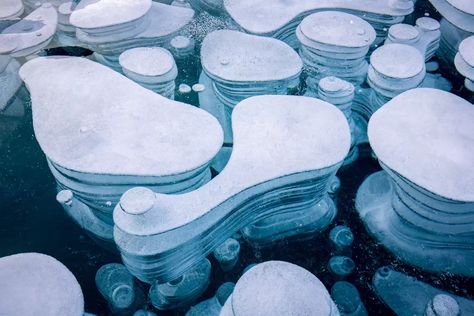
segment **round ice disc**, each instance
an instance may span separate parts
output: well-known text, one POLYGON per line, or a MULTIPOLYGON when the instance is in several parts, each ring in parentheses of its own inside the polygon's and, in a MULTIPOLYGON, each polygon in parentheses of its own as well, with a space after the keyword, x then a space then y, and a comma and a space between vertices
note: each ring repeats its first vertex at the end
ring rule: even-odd
POLYGON ((370 63, 376 72, 391 78, 402 79, 406 79, 414 77, 422 72, 425 65, 424 58, 417 49, 409 45, 393 43, 384 45, 376 49, 372 54, 370 58, 370 63))
POLYGON ((303 19, 299 27, 301 32, 310 40, 323 44, 345 47, 358 48, 363 48, 369 46, 374 41, 376 36, 374 28, 367 22, 360 18, 354 15, 337 11, 324 11, 312 14, 303 19))
POLYGON ((159 47, 140 47, 127 50, 120 55, 119 60, 120 65, 127 70, 140 75, 149 76, 161 76, 166 74, 172 70, 175 66, 175 62, 171 53, 166 49, 159 47))
POLYGON ((0 314, 5 315, 19 315, 26 316, 47 315, 80 316, 84 314, 84 301, 82 292, 79 284, 74 276, 63 264, 52 257, 43 254, 35 253, 21 253, 1 258, 0 259, 0 314))
POLYGON ((290 263, 279 261, 269 261, 257 265, 244 274, 237 283, 231 297, 232 301, 232 307, 235 316, 254 315, 254 316, 267 315, 330 315, 334 305, 324 285, 312 274, 308 271, 296 265, 290 263))
POLYGON ((459 201, 474 202, 474 106, 465 100, 451 93, 432 88, 419 88, 407 91, 397 96, 387 103, 372 116, 368 125, 368 135, 371 146, 378 158, 384 165, 420 187, 445 198, 459 201))
POLYGON ((472 67, 474 67, 474 36, 470 36, 462 41, 459 46, 459 53, 467 64, 468 64, 472 67))

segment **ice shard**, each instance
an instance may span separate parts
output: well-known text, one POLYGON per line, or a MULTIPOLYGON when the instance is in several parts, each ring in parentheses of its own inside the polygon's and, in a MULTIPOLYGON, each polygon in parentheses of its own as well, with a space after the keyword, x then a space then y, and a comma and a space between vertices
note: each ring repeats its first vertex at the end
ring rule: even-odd
MULTIPOLYGON (((195 189, 210 179, 209 164, 222 145, 223 133, 216 119, 206 112, 195 107, 168 99, 142 87, 116 72, 98 63, 79 57, 40 57, 30 61, 21 68, 20 73, 30 91, 32 100, 33 124, 36 138, 47 158, 51 171, 55 177, 60 189, 70 190, 76 199, 71 205, 64 204, 67 211, 76 218, 81 218, 80 223, 96 223, 82 227, 104 240, 112 241, 112 212, 121 195, 129 189, 138 185, 149 187, 157 192, 170 193, 186 192, 195 189), (56 80, 52 81, 45 80, 45 75, 56 80), (95 226, 100 231, 91 231, 95 226)), ((71 194, 66 194, 60 201, 74 200, 71 194)))
POLYGON ((140 279, 146 281, 157 279, 162 282, 175 279, 194 266, 236 232, 252 222, 274 215, 284 218, 283 225, 262 231, 271 238, 297 235, 308 227, 318 231, 329 224, 335 215, 333 202, 327 195, 327 186, 347 155, 350 145, 350 133, 347 121, 343 113, 334 106, 321 100, 299 96, 256 96, 240 102, 233 111, 234 146, 230 160, 222 172, 205 185, 191 192, 178 195, 167 195, 137 188, 130 190, 123 195, 114 212, 114 238, 122 254, 122 259, 132 273, 140 279))
POLYGON ((356 201, 356 208, 368 231, 388 249, 404 261, 428 271, 445 272, 468 276, 474 275, 474 195, 474 108, 472 104, 453 94, 435 89, 419 88, 404 92, 387 103, 373 115, 369 123, 368 135, 370 143, 384 170, 371 175, 363 182, 358 191, 356 201))
POLYGON ((307 315, 336 316, 340 315, 337 308, 323 283, 315 276, 303 268, 287 262, 279 261, 267 261, 253 267, 245 273, 242 276, 237 282, 233 292, 226 302, 220 314, 222 316, 243 316, 252 315, 256 316, 277 315, 286 315, 303 316, 307 315))
POLYGON ((68 316, 82 316, 84 312, 84 300, 81 288, 75 277, 61 262, 50 256, 38 253, 21 253, 0 258, 0 312, 2 315, 17 316, 57 315, 68 316))

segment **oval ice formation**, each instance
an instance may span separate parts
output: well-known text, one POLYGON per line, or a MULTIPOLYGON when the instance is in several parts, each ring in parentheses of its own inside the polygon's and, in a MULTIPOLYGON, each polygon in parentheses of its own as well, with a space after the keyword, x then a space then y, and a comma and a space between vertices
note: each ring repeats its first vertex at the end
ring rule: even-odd
POLYGON ((23 57, 35 53, 48 45, 52 39, 56 31, 58 20, 58 15, 54 7, 50 3, 45 3, 20 21, 4 29, 0 34, 0 54, 8 54, 14 57, 23 57))
POLYGON ((70 21, 74 26, 83 29, 89 29, 104 28, 120 24, 124 24, 132 22, 144 16, 149 10, 152 4, 152 0, 82 0, 71 14, 70 21), (111 10, 114 14, 108 14, 111 10))
POLYGON ((459 46, 458 52, 455 57, 454 61, 456 69, 460 74, 467 78, 465 80, 465 85, 470 91, 474 91, 474 36, 470 36, 462 41, 459 46))
POLYGON ((211 79, 227 82, 259 82, 283 80, 299 76, 302 67, 302 63, 297 53, 286 44, 273 38, 261 37, 230 30, 218 30, 207 35, 202 44, 201 51, 201 60, 203 69, 211 79))
POLYGON ((372 148, 380 161, 389 168, 424 189, 448 199, 467 202, 474 202, 474 124, 474 108, 469 102, 453 94, 439 90, 423 88, 410 90, 393 99, 374 114, 369 122, 368 131, 369 140, 372 148))
POLYGON ((135 195, 126 191, 114 212, 114 238, 122 254, 124 262, 133 274, 142 280, 159 279, 164 281, 176 278, 199 261, 238 230, 254 221, 276 213, 297 211, 314 206, 327 195, 326 184, 338 169, 348 152, 351 143, 349 127, 346 118, 340 110, 326 102, 312 98, 296 96, 259 96, 246 99, 238 104, 233 113, 234 147, 229 161, 224 170, 207 184, 194 191, 178 195, 157 194, 148 211, 138 215, 124 208, 129 199, 136 199, 135 195), (294 196, 300 196, 305 191, 305 198, 295 201, 294 196))
POLYGON ((474 236, 472 228, 474 223, 474 127, 471 123, 474 119, 474 109, 472 104, 457 96, 440 90, 423 88, 409 90, 392 99, 376 112, 369 121, 368 134, 370 143, 384 170, 369 176, 358 189, 356 200, 356 208, 370 233, 402 260, 426 270, 436 272, 446 272, 468 276, 474 276, 474 269, 471 263, 474 258, 474 236))
POLYGON ((237 282, 233 292, 226 302, 222 310, 220 315, 229 316, 245 316, 252 315, 256 316, 271 315, 292 315, 299 316, 310 315, 333 316, 339 315, 337 308, 323 283, 315 276, 308 271, 294 264, 281 261, 267 261, 253 267, 245 273, 237 282))
POLYGON ((30 91, 32 97, 33 119, 36 138, 49 160, 66 169, 84 173, 123 176, 168 176, 194 170, 208 163, 218 151, 222 142, 222 131, 218 123, 212 116, 197 108, 167 99, 139 86, 121 75, 104 66, 83 58, 67 57, 34 59, 23 66, 19 73, 30 91), (45 74, 56 79, 57 84, 52 84, 44 79, 45 74))
POLYGON ((19 316, 53 315, 74 316, 82 316, 84 312, 84 300, 81 288, 75 277, 63 264, 52 257, 38 253, 21 253, 0 258, 0 277, 2 281, 0 283, 0 301, 1 311, 2 315, 19 316))
POLYGON ((0 7, 0 20, 4 20, 11 19, 18 17, 22 14, 24 10, 24 6, 23 5, 22 0, 4 0, 3 2, 2 0, 2 4, 0 7))
POLYGON ((472 22, 474 18, 474 3, 470 0, 429 0, 434 7, 440 12, 440 14, 452 24, 461 29, 465 31, 473 33, 474 31, 474 23, 472 22))

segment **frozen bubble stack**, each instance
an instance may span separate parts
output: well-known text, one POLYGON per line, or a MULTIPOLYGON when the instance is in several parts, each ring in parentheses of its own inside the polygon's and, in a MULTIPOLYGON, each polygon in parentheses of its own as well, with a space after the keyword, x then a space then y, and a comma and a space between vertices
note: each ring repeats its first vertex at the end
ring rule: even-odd
POLYGON ((474 93, 474 36, 470 36, 462 41, 459 47, 458 53, 456 55, 454 60, 456 68, 459 73, 465 77, 464 83, 466 88, 470 91, 474 93))
POLYGON ((385 39, 385 44, 394 43, 406 44, 417 48, 424 57, 426 62, 432 58, 439 47, 440 37, 441 35, 439 22, 434 19, 427 17, 421 17, 416 20, 416 25, 414 26, 407 24, 397 24, 390 27, 386 41, 385 39))
POLYGON ((338 281, 332 286, 331 291, 331 296, 339 310, 342 316, 367 316, 368 314, 366 309, 361 299, 359 292, 355 286, 348 282, 344 281, 338 281))
POLYGON ((148 189, 133 188, 122 196, 114 212, 114 239, 122 255, 123 262, 134 275, 144 281, 149 282, 156 279, 160 282, 166 282, 177 278, 194 267, 217 247, 239 230, 255 222, 257 242, 262 237, 263 241, 274 240, 306 233, 314 233, 329 225, 335 215, 335 206, 327 194, 327 186, 341 165, 350 148, 350 132, 346 118, 335 106, 317 99, 299 96, 257 96, 241 101, 233 111, 234 147, 229 161, 223 171, 205 185, 193 191, 177 195, 155 193, 148 189))
POLYGON ((118 58, 121 53, 131 48, 155 46, 168 46, 170 41, 180 29, 190 22, 194 15, 194 11, 192 9, 168 5, 147 0, 132 0, 128 1, 114 0, 82 0, 70 15, 70 22, 76 29, 76 35, 79 40, 95 52, 94 56, 98 62, 105 64, 117 71, 121 71, 118 58))
MULTIPOLYGON (((194 190, 211 179, 209 164, 222 145, 223 133, 216 119, 203 110, 165 98, 144 88, 109 68, 87 59, 74 57, 41 57, 31 60, 22 67, 20 73, 31 94, 35 135, 48 160, 50 169, 55 177, 60 190, 66 190, 57 196, 66 210, 82 227, 97 237, 109 242, 113 241, 113 228, 112 211, 124 192, 138 185, 149 187, 158 192, 176 193, 194 190), (45 76, 51 76, 55 81, 44 80, 45 76)), ((149 195, 141 190, 136 193, 145 204, 149 195)), ((141 205, 128 205, 138 213, 141 205)))
POLYGON ((214 251, 214 257, 218 262, 222 270, 225 272, 232 270, 236 265, 238 263, 240 250, 240 244, 237 240, 232 238, 228 238, 225 242, 217 247, 214 251))
POLYGON ((166 49, 158 47, 142 47, 130 49, 126 51, 119 56, 119 62, 123 72, 128 78, 138 83, 142 86, 163 96, 170 99, 174 99, 175 87, 175 80, 178 74, 178 70, 172 54, 166 49))
POLYGON ((134 279, 127 269, 121 264, 114 263, 110 264, 107 264, 101 267, 97 272, 95 278, 97 288, 101 294, 107 301, 112 311, 119 311, 128 309, 132 307, 136 299, 134 279))
POLYGON ((430 316, 444 315, 449 316, 474 315, 474 300, 454 295, 445 291, 436 288, 415 278, 394 270, 389 267, 381 267, 375 274, 372 281, 373 287, 377 295, 396 315, 403 316, 419 315, 430 316))
POLYGON ((221 316, 243 316, 252 315, 256 316, 273 315, 309 315, 332 316, 340 315, 337 308, 323 283, 315 276, 308 271, 296 265, 287 262, 279 261, 267 261, 253 267, 242 275, 220 313, 221 316))
POLYGON ((387 102, 397 95, 407 90, 419 87, 422 83, 426 75, 425 62, 424 56, 414 47, 406 44, 393 43, 384 45, 375 50, 370 57, 370 63, 367 76, 367 81, 371 89, 368 92, 368 98, 367 102, 358 102, 353 105, 353 113, 357 128, 358 133, 357 142, 362 143, 367 141, 366 132, 367 128, 367 124, 372 114, 380 108, 387 102))
POLYGON ((354 92, 355 90, 354 85, 349 82, 333 76, 323 78, 319 81, 317 94, 318 98, 334 105, 342 111, 346 117, 351 131, 351 149, 345 160, 344 165, 348 165, 357 159, 358 155, 358 149, 355 145, 355 138, 354 134, 355 128, 355 124, 352 115, 352 102, 354 98, 354 92))
POLYGON ((429 0, 435 8, 443 17, 440 22, 440 29, 441 33, 440 46, 437 55, 440 59, 448 65, 452 66, 456 54, 461 41, 474 34, 474 2, 469 0, 429 0))
POLYGON ((319 80, 327 76, 335 76, 341 79, 348 81, 357 86, 364 82, 367 72, 368 64, 365 58, 370 46, 375 39, 376 34, 373 28, 369 23, 354 15, 343 12, 333 11, 325 11, 312 14, 302 20, 296 31, 296 35, 300 44, 299 53, 304 63, 305 71, 308 77, 306 81, 308 90, 317 93, 318 85, 319 80))
POLYGON ((474 233, 472 229, 474 222, 474 144, 474 108, 472 104, 461 98, 450 93, 435 89, 419 88, 407 91, 391 100, 374 114, 369 123, 368 133, 370 144, 384 170, 369 176, 358 189, 356 201, 356 208, 368 231, 389 250, 404 261, 428 271, 445 272, 472 277, 474 273, 474 233))
POLYGON ((185 273, 180 277, 172 281, 165 283, 154 282, 150 288, 149 297, 153 306, 160 310, 166 310, 177 309, 187 307, 194 303, 206 290, 210 282, 211 265, 209 260, 205 259, 193 269, 185 273))
POLYGON ((2 315, 19 315, 26 316, 47 315, 80 316, 84 315, 84 300, 82 291, 80 286, 73 274, 68 269, 68 268, 54 258, 40 253, 21 253, 0 258, 0 277, 2 281, 0 283, 0 307, 2 315))
POLYGON ((4 0, 0 8, 0 20, 5 20, 14 19, 22 15, 24 11, 24 6, 22 0, 4 0))
POLYGON ((359 16, 371 24, 375 30, 377 35, 373 45, 379 45, 384 41, 387 35, 387 31, 390 26, 402 22, 405 16, 413 12, 414 5, 412 0, 362 0, 358 1, 348 0, 341 0, 337 1, 329 0, 304 0, 287 2, 278 0, 226 0, 224 4, 225 9, 240 27, 249 33, 277 38, 285 42, 293 48, 297 48, 299 44, 295 34, 295 30, 304 18, 309 15, 316 12, 328 10, 344 11, 359 16))
POLYGON ((195 44, 196 46, 195 40, 191 38, 186 36, 178 35, 171 39, 170 44, 170 50, 174 57, 178 60, 182 60, 189 57, 195 53, 195 44))
POLYGON ((249 97, 260 95, 284 95, 299 86, 302 63, 297 53, 285 43, 276 39, 252 35, 230 30, 219 30, 206 35, 201 47, 201 61, 204 74, 213 82, 209 88, 216 98, 215 102, 203 100, 202 105, 209 103, 218 103, 218 110, 225 113, 224 117, 225 121, 221 123, 227 135, 231 133, 231 113, 236 104, 249 97))

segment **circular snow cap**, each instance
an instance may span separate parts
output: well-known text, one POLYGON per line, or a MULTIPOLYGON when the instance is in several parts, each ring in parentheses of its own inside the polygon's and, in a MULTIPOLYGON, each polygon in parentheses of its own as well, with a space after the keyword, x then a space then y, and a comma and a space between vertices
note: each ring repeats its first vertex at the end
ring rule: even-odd
POLYGON ((436 20, 432 18, 426 17, 421 17, 416 20, 416 25, 425 31, 435 31, 440 29, 440 23, 436 20))
POLYGON ((370 58, 370 65, 379 73, 390 78, 405 79, 412 78, 419 74, 423 71, 425 63, 424 58, 416 48, 405 44, 392 43, 384 45, 376 49, 372 54, 370 58))
POLYGON ((136 215, 145 213, 150 210, 153 206, 155 202, 155 193, 151 190, 147 188, 141 187, 135 187, 125 192, 122 196, 119 203, 122 210, 129 214, 136 215))
POLYGON ((474 202, 474 123, 474 106, 465 100, 451 93, 431 88, 417 88, 405 92, 395 97, 372 115, 368 125, 368 135, 371 146, 380 161, 386 166, 408 180, 430 192, 452 200, 468 202, 474 202))
POLYGON ((256 265, 245 273, 238 281, 231 297, 232 308, 235 316, 239 316, 252 315, 256 316, 265 315, 330 315, 335 306, 330 297, 328 292, 323 284, 312 274, 308 271, 296 265, 290 263, 279 261, 269 261, 256 265))
POLYGON ((140 75, 149 76, 161 76, 166 74, 172 70, 175 66, 175 62, 171 53, 166 49, 159 47, 140 47, 127 50, 119 56, 119 62, 121 66, 127 70, 140 75))
POLYGON ((80 286, 72 273, 63 264, 52 257, 38 253, 21 253, 0 258, 0 302, 1 315, 51 315, 74 316, 82 315, 84 312, 84 301, 82 292, 80 286))
POLYGON ((405 24, 395 24, 389 28, 389 36, 395 40, 403 43, 410 42, 411 42, 417 39, 420 35, 420 33, 417 28, 411 25, 405 24))
POLYGON ((302 34, 309 40, 324 44, 338 46, 356 48, 361 48, 369 46, 374 41, 376 36, 374 28, 366 21, 354 15, 337 11, 322 11, 310 15, 303 19, 299 27, 302 34))

